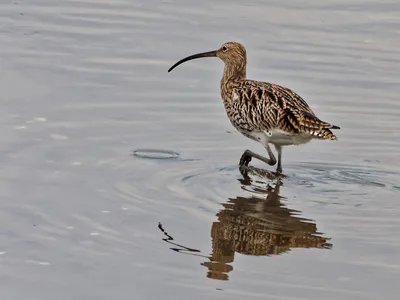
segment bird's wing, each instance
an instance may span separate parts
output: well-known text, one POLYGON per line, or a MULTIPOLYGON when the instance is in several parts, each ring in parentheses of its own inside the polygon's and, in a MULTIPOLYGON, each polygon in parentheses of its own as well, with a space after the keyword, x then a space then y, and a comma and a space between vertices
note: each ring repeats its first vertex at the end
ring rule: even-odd
POLYGON ((316 138, 329 139, 336 139, 336 135, 335 137, 329 129, 340 129, 339 127, 320 120, 320 119, 313 115, 308 112, 300 110, 294 110, 291 108, 287 108, 280 112, 280 117, 278 121, 278 128, 287 132, 294 134, 308 134, 316 138))
POLYGON ((305 100, 296 93, 291 90, 290 89, 276 84, 264 83, 262 87, 267 90, 272 98, 276 100, 282 110, 289 107, 304 111, 314 115, 314 113, 305 100))
POLYGON ((329 134, 333 135, 329 129, 340 129, 339 127, 320 120, 314 113, 305 101, 301 97, 291 90, 281 86, 273 84, 248 80, 244 80, 235 90, 247 116, 248 122, 254 125, 254 127, 260 130, 265 130, 273 128, 278 128, 292 134, 308 134, 322 138, 330 138, 329 134))

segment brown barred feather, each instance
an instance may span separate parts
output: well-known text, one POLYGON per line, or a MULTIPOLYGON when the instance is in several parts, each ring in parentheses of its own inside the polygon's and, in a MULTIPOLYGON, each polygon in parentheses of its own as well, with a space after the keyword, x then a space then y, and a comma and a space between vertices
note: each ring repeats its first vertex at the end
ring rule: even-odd
POLYGON ((268 130, 273 128, 277 128, 286 131, 291 134, 310 134, 313 138, 336 140, 336 136, 329 130, 323 129, 341 129, 339 127, 320 120, 314 113, 305 101, 298 95, 292 91, 279 85, 243 79, 232 82, 222 95, 227 109, 228 115, 233 123, 239 125, 244 122, 249 125, 245 130, 268 130), (233 97, 232 94, 238 95, 236 101, 232 101, 233 97), (230 113, 231 109, 234 113, 230 113))

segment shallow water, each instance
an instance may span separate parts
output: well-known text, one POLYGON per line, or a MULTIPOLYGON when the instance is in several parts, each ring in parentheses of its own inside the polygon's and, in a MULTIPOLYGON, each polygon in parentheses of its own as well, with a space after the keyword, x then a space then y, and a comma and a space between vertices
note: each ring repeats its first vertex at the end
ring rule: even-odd
MULTIPOLYGON (((350 1, 290 1, 241 2, 133 1, 73 0, 65 1, 4 1, 0 2, 0 161, 0 288, 4 299, 202 299, 207 298, 234 299, 397 299, 400 276, 399 198, 400 192, 399 76, 400 16, 398 2, 350 1), (284 149, 283 162, 286 179, 270 179, 267 173, 255 170, 244 177, 236 165, 246 147, 262 154, 263 148, 234 131, 226 117, 219 95, 219 83, 223 64, 215 59, 192 61, 167 74, 167 69, 180 58, 197 52, 212 50, 229 40, 241 41, 247 48, 249 78, 278 83, 292 88, 305 99, 321 119, 341 126, 338 142, 316 141, 306 145, 284 149), (131 155, 137 149, 166 150, 146 154, 161 159, 143 158, 131 155)), ((251 161, 254 167, 265 168, 261 162, 251 161)))

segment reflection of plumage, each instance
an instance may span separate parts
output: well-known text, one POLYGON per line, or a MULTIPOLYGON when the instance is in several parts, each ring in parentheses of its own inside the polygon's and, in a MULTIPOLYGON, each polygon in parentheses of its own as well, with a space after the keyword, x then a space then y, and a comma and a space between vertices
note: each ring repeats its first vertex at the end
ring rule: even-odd
MULTIPOLYGON (((274 187, 269 185, 266 187, 254 185, 247 172, 241 172, 244 178, 240 180, 242 184, 242 189, 252 192, 252 196, 248 197, 239 196, 235 198, 231 198, 226 202, 222 204, 223 208, 216 215, 218 220, 211 225, 212 254, 202 254, 200 250, 177 243, 171 235, 166 232, 160 223, 159 228, 165 236, 164 241, 174 246, 172 250, 181 253, 201 257, 207 260, 200 264, 207 268, 207 277, 212 279, 225 280, 229 279, 228 273, 233 271, 233 264, 235 257, 235 252, 246 255, 259 256, 271 256, 286 253, 295 248, 308 248, 331 249, 332 245, 327 238, 317 231, 317 227, 314 221, 300 217, 301 212, 288 208, 282 203, 279 191, 282 183, 279 179, 274 187)), ((262 177, 268 178, 273 173, 253 168, 245 168, 262 177)))
POLYGON ((270 165, 277 164, 277 172, 282 172, 281 158, 282 146, 305 144, 313 139, 336 140, 336 136, 332 133, 331 129, 341 129, 339 127, 320 120, 301 97, 290 89, 274 84, 246 79, 246 72, 247 58, 245 49, 240 43, 232 42, 223 44, 219 50, 192 55, 181 60, 169 69, 170 71, 183 62, 193 59, 204 57, 218 57, 226 63, 221 83, 221 95, 228 118, 234 127, 241 133, 247 137, 261 143, 267 149, 269 159, 247 150, 241 157, 240 164, 247 166, 253 156, 270 165), (275 157, 268 144, 273 144, 278 152, 278 161, 275 157))
POLYGON ((310 220, 305 219, 298 216, 299 212, 286 207, 281 203, 279 193, 279 185, 274 189, 267 192, 267 199, 254 197, 249 198, 243 197, 238 197, 231 199, 223 205, 224 209, 217 214, 218 221, 213 223, 211 230, 213 252, 209 262, 204 264, 209 268, 209 272, 208 277, 219 279, 227 279, 227 275, 224 269, 230 263, 234 261, 235 252, 247 255, 263 256, 278 255, 289 251, 293 248, 318 248, 329 249, 333 246, 326 241, 330 240, 321 236, 317 231, 316 225, 310 220))
MULTIPOLYGON (((213 245, 216 252, 222 252, 228 247, 232 247, 234 251, 242 254, 257 255, 267 255, 280 254, 285 252, 292 248, 327 248, 326 239, 315 235, 316 231, 316 225, 312 223, 308 223, 291 215, 281 218, 275 218, 271 213, 265 212, 259 216, 252 216, 251 212, 247 212, 225 209, 217 214, 219 222, 213 223, 212 229, 213 245), (227 245, 226 240, 231 241, 230 245, 227 245)), ((240 205, 241 201, 254 201, 254 199, 238 198, 230 200, 236 205, 240 205)))

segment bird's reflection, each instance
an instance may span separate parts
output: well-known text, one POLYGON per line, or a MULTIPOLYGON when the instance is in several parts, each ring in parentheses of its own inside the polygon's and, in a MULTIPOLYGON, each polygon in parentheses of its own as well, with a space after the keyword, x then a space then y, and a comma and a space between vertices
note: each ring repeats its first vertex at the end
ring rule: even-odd
MULTIPOLYGON (((235 256, 235 252, 246 255, 261 256, 268 256, 279 255, 295 248, 316 248, 329 249, 333 246, 328 242, 329 238, 325 238, 317 230, 316 224, 311 220, 302 218, 299 211, 288 208, 282 201, 283 197, 280 196, 280 189, 282 182, 271 173, 264 174, 263 177, 274 177, 274 182, 266 186, 251 179, 248 174, 248 170, 242 171, 243 177, 241 181, 242 188, 251 192, 249 196, 238 196, 230 199, 222 204, 222 208, 216 215, 218 220, 211 225, 212 251, 211 256, 202 256, 198 250, 188 248, 171 242, 173 238, 164 232, 168 238, 164 240, 183 248, 172 248, 173 250, 208 258, 202 265, 208 269, 206 277, 225 281, 229 279, 228 273, 232 271, 235 256)), ((251 172, 260 175, 259 170, 252 168, 251 172)))

